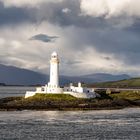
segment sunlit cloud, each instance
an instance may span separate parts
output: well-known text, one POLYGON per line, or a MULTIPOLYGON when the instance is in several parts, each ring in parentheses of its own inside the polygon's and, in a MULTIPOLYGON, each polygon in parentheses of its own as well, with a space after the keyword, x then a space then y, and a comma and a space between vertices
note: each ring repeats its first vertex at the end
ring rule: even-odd
POLYGON ((1 5, 0 14, 1 17, 0 22, 0 63, 2 64, 15 66, 32 70, 44 73, 49 73, 49 63, 50 55, 54 50, 58 52, 60 59, 60 72, 65 75, 72 75, 87 74, 101 72, 105 72, 115 74, 125 73, 134 75, 135 74, 139 75, 140 63, 139 65, 140 53, 140 42, 139 38, 140 34, 140 21, 139 2, 135 0, 125 0, 121 1, 117 0, 88 0, 62 0, 58 1, 44 0, 27 1, 25 0, 21 1, 15 0, 11 1, 7 0, 0 0, 0 7, 1 5))

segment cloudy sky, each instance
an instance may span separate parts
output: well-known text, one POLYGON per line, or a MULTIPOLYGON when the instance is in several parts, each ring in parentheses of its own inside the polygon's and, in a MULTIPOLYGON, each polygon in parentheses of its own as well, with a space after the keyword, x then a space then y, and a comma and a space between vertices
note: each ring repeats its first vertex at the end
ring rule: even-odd
POLYGON ((58 52, 61 61, 60 72, 64 75, 79 75, 102 72, 105 73, 120 74, 124 73, 136 76, 136 75, 140 75, 140 0, 31 0, 0 0, 0 64, 10 65, 33 70, 44 73, 49 73, 49 63, 50 55, 54 50, 58 52))

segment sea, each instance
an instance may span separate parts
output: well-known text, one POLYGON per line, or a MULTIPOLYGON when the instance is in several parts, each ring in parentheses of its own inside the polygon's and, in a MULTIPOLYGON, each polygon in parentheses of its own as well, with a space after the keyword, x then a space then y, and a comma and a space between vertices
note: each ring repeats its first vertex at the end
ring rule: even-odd
POLYGON ((0 98, 10 97, 19 96, 24 96, 27 90, 28 91, 35 91, 36 87, 28 86, 0 86, 0 98))
MULTIPOLYGON (((29 110, 19 111, 0 111, 0 140, 140 140, 140 108, 124 108, 126 109, 114 110, 104 110, 82 111, 33 111, 29 110)), ((23 92, 24 88, 15 87, 15 91, 17 90, 16 94, 9 92, 10 87, 8 87, 7 92, 3 89, 4 92, 0 92, 1 97, 14 96, 18 95, 19 96, 24 95, 23 92), (21 94, 17 92, 22 91, 21 94)), ((14 92, 14 87, 11 87, 13 90, 14 92)))

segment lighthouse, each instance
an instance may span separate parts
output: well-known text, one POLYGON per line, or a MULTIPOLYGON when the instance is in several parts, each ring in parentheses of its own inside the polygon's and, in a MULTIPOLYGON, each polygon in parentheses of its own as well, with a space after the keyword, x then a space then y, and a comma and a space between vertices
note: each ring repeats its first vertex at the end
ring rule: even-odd
POLYGON ((49 85, 46 85, 45 91, 46 89, 47 93, 63 93, 63 89, 61 87, 60 89, 59 82, 59 66, 60 60, 59 62, 58 54, 55 52, 54 51, 51 55, 50 66, 50 80, 48 84, 49 85))
POLYGON ((54 52, 51 54, 50 63, 50 81, 44 86, 38 87, 37 86, 36 91, 27 91, 25 95, 25 99, 26 98, 33 96, 37 94, 67 94, 73 96, 77 98, 95 98, 97 96, 99 97, 101 95, 98 95, 94 92, 94 89, 91 89, 84 87, 83 88, 80 82, 77 87, 72 85, 71 83, 69 87, 67 87, 61 88, 59 84, 59 65, 60 63, 58 55, 56 52, 54 52))
POLYGON ((50 65, 50 83, 49 83, 52 88, 58 88, 59 86, 59 61, 58 54, 55 52, 53 52, 51 56, 50 65))

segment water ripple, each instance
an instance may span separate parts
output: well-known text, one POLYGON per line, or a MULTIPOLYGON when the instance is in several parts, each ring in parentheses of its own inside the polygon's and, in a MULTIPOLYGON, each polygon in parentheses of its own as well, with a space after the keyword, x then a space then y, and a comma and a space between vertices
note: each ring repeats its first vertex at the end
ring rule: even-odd
POLYGON ((116 110, 93 111, 24 111, 18 112, 14 111, 8 112, 0 112, 0 140, 52 140, 80 140, 116 140, 139 140, 140 136, 140 108, 128 108, 130 109, 116 110))

